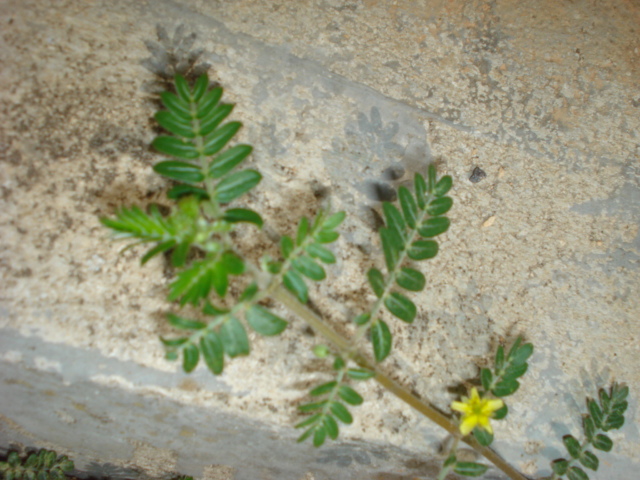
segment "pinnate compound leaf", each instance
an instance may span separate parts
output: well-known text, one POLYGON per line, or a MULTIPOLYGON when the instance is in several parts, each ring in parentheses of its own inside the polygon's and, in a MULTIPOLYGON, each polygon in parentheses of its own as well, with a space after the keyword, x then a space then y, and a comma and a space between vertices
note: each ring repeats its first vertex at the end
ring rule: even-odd
POLYGON ((306 246, 305 250, 311 257, 316 258, 324 263, 328 264, 332 264, 336 262, 336 258, 332 252, 318 243, 313 243, 306 246))
POLYGON ((363 397, 359 394, 352 388, 347 385, 340 385, 338 392, 339 396, 347 403, 351 405, 359 405, 363 403, 363 397))
POLYGON ((200 340, 200 350, 207 366, 215 375, 222 373, 224 365, 224 347, 220 338, 214 331, 208 331, 200 340))
POLYGON ((412 243, 407 253, 408 257, 414 260, 423 260, 432 258, 436 256, 438 252, 438 242, 431 240, 419 240, 412 243))
POLYGON ((441 197, 431 201, 426 210, 429 215, 434 216, 439 216, 444 214, 449 211, 453 204, 453 200, 449 197, 441 197))
POLYGON ((258 226, 258 227, 262 227, 263 221, 260 215, 256 212, 252 210, 248 209, 238 208, 229 209, 224 212, 223 219, 228 222, 233 223, 244 222, 248 223, 252 223, 258 226))
POLYGON ((315 281, 319 281, 323 280, 327 276, 322 266, 317 263, 308 257, 302 256, 292 261, 292 266, 300 273, 310 279, 315 281))
MULTIPOLYGON (((243 125, 239 122, 230 122, 215 130, 206 136, 204 140, 203 153, 205 156, 209 156, 213 155, 222 149, 241 127, 243 125)), ((204 125, 205 122, 203 120, 203 129, 204 125)))
POLYGON ((348 410, 340 401, 335 401, 330 404, 330 410, 342 423, 349 424, 353 423, 353 418, 348 410))
POLYGON ((253 305, 246 313, 246 319, 250 326, 258 333, 262 335, 269 336, 276 335, 282 332, 287 327, 287 322, 259 305, 253 305))
POLYGON ((460 475, 471 477, 477 477, 483 475, 488 469, 488 466, 472 462, 456 462, 454 468, 454 472, 460 475))
POLYGON ((407 290, 412 291, 420 291, 424 289, 426 283, 426 279, 424 275, 420 272, 416 270, 407 267, 403 267, 398 273, 396 277, 396 281, 399 286, 407 290))
POLYGON ((221 203, 228 203, 246 193, 258 184, 262 177, 260 173, 254 170, 244 170, 232 174, 223 179, 216 187, 216 198, 221 203))
POLYGON ((416 227, 417 209, 416 203, 410 191, 406 187, 402 186, 399 189, 398 194, 400 203, 404 217, 407 224, 412 229, 416 227))
POLYGON ((606 435, 602 434, 597 434, 593 439, 592 443, 595 448, 602 451, 608 452, 612 449, 613 445, 613 441, 606 435))
POLYGON ((417 308, 413 302, 405 296, 397 292, 393 292, 385 298, 384 303, 388 310, 395 316, 404 322, 411 323, 413 322, 417 313, 417 308))
POLYGON ((250 155, 252 151, 252 147, 248 145, 240 144, 229 149, 217 156, 211 163, 209 169, 209 174, 214 178, 221 178, 229 172, 236 166, 243 161, 246 157, 250 155))
POLYGON ((183 349, 183 370, 188 373, 192 372, 196 367, 198 363, 199 359, 199 348, 195 345, 191 344, 183 349))
POLYGON ((368 271, 367 276, 372 289, 377 297, 381 298, 384 292, 385 286, 384 278, 382 273, 378 269, 372 268, 368 271))
POLYGON ((569 468, 567 472, 567 476, 569 480, 589 480, 589 478, 587 474, 579 467, 574 466, 569 468))
POLYGON ((576 438, 571 435, 565 435, 563 438, 563 442, 568 452, 572 458, 577 459, 581 456, 582 449, 580 443, 576 438))
POLYGON ((244 327, 241 322, 234 317, 229 317, 222 325, 219 331, 219 334, 227 354, 231 357, 250 354, 249 341, 244 327))
POLYGON ((158 136, 153 140, 152 145, 157 151, 185 160, 192 160, 198 158, 199 154, 194 144, 189 141, 184 141, 176 137, 164 136, 158 136))
POLYGON ((378 363, 382 361, 390 354, 392 343, 392 336, 387 324, 382 320, 379 319, 371 325, 371 339, 375 358, 378 363))
POLYGON ((300 275, 296 271, 292 270, 288 270, 285 274, 283 278, 283 284, 289 291, 295 295, 298 300, 302 303, 307 303, 308 299, 308 290, 306 285, 304 281, 300 275))
POLYGON ((207 326, 204 322, 186 319, 171 313, 170 312, 167 316, 168 323, 175 328, 185 330, 199 330, 204 328, 207 326))
POLYGON ((421 224, 418 229, 418 233, 425 238, 429 238, 434 237, 443 233, 447 231, 450 225, 450 221, 449 218, 442 216, 436 216, 428 219, 421 224))

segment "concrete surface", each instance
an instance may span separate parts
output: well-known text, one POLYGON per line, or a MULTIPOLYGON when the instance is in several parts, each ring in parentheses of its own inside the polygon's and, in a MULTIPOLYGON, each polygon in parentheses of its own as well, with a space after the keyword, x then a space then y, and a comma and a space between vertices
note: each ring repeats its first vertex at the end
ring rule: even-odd
POLYGON ((198 35, 192 49, 204 49, 198 62, 211 64, 210 75, 225 87, 225 100, 238 103, 232 117, 245 123, 240 140, 255 145, 250 164, 264 173, 264 182, 245 200, 267 219, 265 234, 243 236, 241 247, 256 255, 272 251, 271 236, 291 232, 298 215, 312 215, 322 200, 348 212, 330 281, 313 292, 314 307, 345 332, 347 315, 370 302, 363 275, 380 258, 375 229, 376 192, 398 184, 433 161, 454 178, 453 226, 442 241, 439 257, 423 266, 430 288, 415 298, 421 314, 410 328, 393 321, 395 353, 384 368, 444 409, 451 400, 446 388, 475 375, 498 343, 522 334, 537 347, 528 375, 510 403, 509 420, 496 425, 496 449, 528 476, 547 475, 549 461, 563 454, 560 436, 579 432, 585 398, 613 380, 627 382, 632 396, 625 429, 613 435, 616 445, 591 478, 633 478, 640 449, 638 414, 640 209, 640 6, 637 1, 378 1, 347 2, 81 1, 2 1, 2 29, 0 84, 1 236, 0 445, 53 446, 99 475, 164 477, 176 472, 211 478, 386 479, 431 478, 443 433, 371 384, 360 387, 368 402, 354 412, 355 424, 343 430, 342 441, 319 451, 293 444, 296 406, 325 369, 309 352, 316 340, 298 320, 278 339, 254 339, 252 356, 232 361, 223 376, 215 379, 202 369, 189 377, 165 361, 157 336, 171 333, 164 321, 166 284, 172 275, 159 259, 140 269, 138 251, 119 252, 96 220, 122 204, 163 203, 166 186, 149 168, 160 158, 150 150, 159 53, 158 24, 173 35, 178 25, 198 35), (487 175, 476 183, 468 180, 477 166, 487 175), (389 167, 406 173, 396 182, 389 181, 389 167))

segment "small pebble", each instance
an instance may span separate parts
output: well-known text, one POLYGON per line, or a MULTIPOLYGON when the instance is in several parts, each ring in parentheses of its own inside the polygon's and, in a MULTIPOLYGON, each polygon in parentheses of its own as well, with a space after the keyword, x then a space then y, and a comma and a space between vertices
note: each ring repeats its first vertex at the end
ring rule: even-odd
POLYGON ((472 183, 477 183, 486 178, 486 173, 479 167, 475 167, 469 179, 472 183))

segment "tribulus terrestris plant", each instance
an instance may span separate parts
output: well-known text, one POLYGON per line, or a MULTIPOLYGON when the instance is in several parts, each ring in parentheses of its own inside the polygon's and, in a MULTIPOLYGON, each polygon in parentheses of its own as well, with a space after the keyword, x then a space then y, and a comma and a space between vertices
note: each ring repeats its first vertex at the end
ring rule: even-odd
MULTIPOLYGON (((328 343, 315 346, 314 353, 332 363, 334 378, 309 390, 311 401, 298 407, 306 417, 295 426, 301 430, 300 441, 310 439, 316 447, 339 436, 339 425, 352 423, 351 408, 365 401, 355 388, 357 382, 372 379, 449 432, 452 439, 439 476, 442 480, 450 471, 469 476, 483 475, 489 466, 458 458, 458 443, 464 441, 514 480, 526 479, 488 447, 493 442, 492 420, 501 420, 509 414, 505 399, 519 388, 519 378, 526 373, 533 346, 519 338, 508 349, 498 346, 493 368, 482 368, 477 386, 468 385, 469 394, 450 405, 455 414, 446 415, 389 378, 378 366, 391 354, 393 342, 388 314, 410 325, 418 311, 410 292, 421 292, 427 283, 417 264, 438 254, 436 237, 446 232, 451 224, 446 215, 453 203, 448 194, 453 184, 450 176, 438 177, 434 164, 427 167, 426 176, 415 174, 412 191, 402 185, 398 191, 398 205, 384 201, 382 209, 385 224, 379 231, 385 269, 371 268, 366 278, 376 300, 365 310, 350 319, 357 326, 353 338, 345 338, 306 306, 310 296, 307 282, 320 282, 326 278, 325 266, 337 261, 330 245, 338 239, 345 213, 319 210, 314 219, 301 218, 293 235, 280 236, 280 258, 263 257, 256 265, 249 261, 233 240, 232 233, 242 221, 260 229, 264 223, 259 213, 235 203, 262 180, 259 171, 237 168, 252 153, 252 146, 242 144, 225 148, 241 127, 240 121, 224 122, 234 107, 221 101, 223 90, 219 87, 211 88, 206 74, 198 78, 191 87, 179 73, 174 80, 175 92, 164 92, 159 96, 165 108, 154 115, 157 121, 168 133, 153 140, 154 149, 171 157, 154 165, 154 171, 174 182, 167 194, 174 207, 166 215, 154 204, 146 211, 134 206, 117 209, 114 218, 101 218, 102 223, 112 231, 115 238, 134 241, 130 246, 151 244, 142 258, 143 264, 158 254, 166 254, 176 272, 167 299, 181 307, 188 305, 200 309, 200 316, 167 313, 167 322, 182 334, 172 338, 161 338, 168 360, 182 360, 183 371, 192 372, 202 359, 213 374, 222 374, 227 359, 251 353, 247 328, 267 337, 280 334, 289 323, 266 306, 267 300, 279 302, 318 332, 328 343), (228 296, 230 282, 243 282, 242 293, 235 298, 228 296), (364 339, 371 343, 371 354, 360 350, 364 339)), ((563 439, 572 458, 553 462, 553 480, 565 475, 571 480, 588 478, 578 464, 594 469, 598 467, 597 458, 586 448, 610 449, 612 442, 603 432, 623 425, 628 389, 615 384, 609 394, 601 392, 600 405, 590 400, 583 444, 570 436, 563 439)))
POLYGON ((5 480, 63 480, 74 468, 74 463, 65 456, 60 456, 54 451, 42 449, 40 451, 31 453, 22 459, 16 451, 11 451, 8 453, 7 460, 0 462, 0 473, 5 480))

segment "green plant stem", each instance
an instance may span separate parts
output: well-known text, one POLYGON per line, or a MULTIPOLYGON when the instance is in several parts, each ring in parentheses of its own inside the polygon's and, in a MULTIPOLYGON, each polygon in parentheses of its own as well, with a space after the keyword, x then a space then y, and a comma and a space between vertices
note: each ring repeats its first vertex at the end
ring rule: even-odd
MULTIPOLYGON (((446 465, 446 461, 444 466, 442 467, 438 475, 437 480, 445 480, 447 475, 455 464, 451 465, 446 465)), ((459 437, 455 437, 450 447, 446 457, 448 459, 456 452, 460 439, 459 437)))
POLYGON ((310 325, 315 330, 322 335, 329 341, 341 352, 349 352, 347 356, 361 367, 375 372, 375 380, 388 391, 407 404, 415 409, 448 432, 455 438, 464 442, 492 463, 512 480, 528 480, 523 475, 505 461, 494 451, 481 445, 471 436, 462 438, 458 426, 436 408, 423 401, 382 372, 364 356, 357 352, 351 352, 351 343, 328 325, 316 314, 304 305, 298 302, 294 295, 287 291, 282 285, 273 291, 273 298, 280 302, 310 325))

